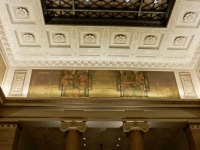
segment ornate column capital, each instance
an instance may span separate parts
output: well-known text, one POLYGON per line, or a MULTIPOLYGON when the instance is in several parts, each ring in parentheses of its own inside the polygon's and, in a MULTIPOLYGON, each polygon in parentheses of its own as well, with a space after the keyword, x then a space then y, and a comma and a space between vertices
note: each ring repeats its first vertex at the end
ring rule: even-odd
POLYGON ((192 130, 200 130, 200 123, 188 123, 188 124, 184 129, 185 133, 187 133, 191 131, 192 130))
POLYGON ((84 132, 86 129, 87 128, 85 123, 83 122, 77 122, 73 121, 71 122, 62 122, 60 125, 60 129, 63 133, 64 132, 68 130, 77 130, 81 132, 84 132))
POLYGON ((142 130, 143 132, 147 132, 149 129, 149 125, 145 122, 126 122, 123 124, 123 128, 124 132, 128 132, 132 130, 142 130))

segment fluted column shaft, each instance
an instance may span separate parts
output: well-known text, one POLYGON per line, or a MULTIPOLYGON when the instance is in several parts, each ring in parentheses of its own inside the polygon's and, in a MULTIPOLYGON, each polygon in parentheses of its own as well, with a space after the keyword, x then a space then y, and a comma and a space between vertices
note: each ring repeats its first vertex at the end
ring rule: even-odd
POLYGON ((66 133, 66 146, 65 150, 80 150, 80 132, 77 130, 68 130, 66 133))
POLYGON ((144 150, 143 133, 143 132, 147 132, 149 129, 149 127, 147 123, 145 122, 126 122, 123 124, 123 128, 124 132, 129 132, 129 144, 130 150, 144 150))
POLYGON ((142 131, 138 130, 133 130, 129 132, 129 144, 130 150, 144 150, 143 139, 142 131))
POLYGON ((86 124, 83 122, 77 122, 73 121, 71 122, 62 122, 60 125, 60 129, 62 132, 66 132, 66 145, 65 150, 80 150, 80 132, 84 132, 86 129, 86 124))

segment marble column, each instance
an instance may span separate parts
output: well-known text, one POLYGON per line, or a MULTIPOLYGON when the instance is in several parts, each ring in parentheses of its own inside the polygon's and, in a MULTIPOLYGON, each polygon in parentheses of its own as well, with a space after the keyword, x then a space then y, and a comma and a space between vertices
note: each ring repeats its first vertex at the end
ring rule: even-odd
POLYGON ((17 150, 17 148, 19 136, 20 131, 17 124, 13 124, 7 123, 9 124, 0 124, 0 150, 17 150))
POLYGON ((197 124, 188 124, 188 125, 185 130, 186 135, 188 143, 189 149, 190 150, 200 150, 200 123, 195 123, 197 124))
POLYGON ((143 133, 141 132, 147 132, 149 129, 149 127, 147 123, 143 122, 127 122, 123 124, 123 128, 124 132, 129 132, 129 146, 130 150, 144 150, 143 135, 142 135, 143 133))
POLYGON ((65 150, 80 150, 81 145, 80 144, 80 132, 84 132, 86 130, 86 126, 85 123, 81 122, 62 122, 60 126, 60 130, 63 132, 66 132, 66 143, 65 150))

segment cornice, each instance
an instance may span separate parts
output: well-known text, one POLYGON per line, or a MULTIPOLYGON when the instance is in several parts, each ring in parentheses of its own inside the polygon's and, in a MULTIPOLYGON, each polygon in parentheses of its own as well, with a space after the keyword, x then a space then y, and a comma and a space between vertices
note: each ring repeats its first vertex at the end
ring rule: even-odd
POLYGON ((60 110, 62 111, 71 110, 75 111, 74 110, 93 111, 127 111, 131 110, 136 111, 154 111, 171 110, 200 110, 200 107, 139 107, 135 106, 129 107, 97 107, 91 107, 87 106, 83 107, 84 106, 80 107, 80 106, 72 108, 73 107, 63 106, 59 106, 61 107, 55 106, 56 107, 48 106, 2 106, 4 107, 0 107, 0 110, 15 109, 15 110, 24 109, 42 110, 60 110))
MULTIPOLYGON (((36 98, 18 97, 6 97, 6 102, 9 103, 34 103, 32 102, 39 103, 77 103, 189 103, 199 103, 200 105, 200 99, 183 99, 165 98, 142 98, 138 97, 130 98, 121 98, 123 97, 115 98, 77 98, 65 98, 57 97, 51 98, 53 97, 45 98, 36 98)), ((4 97, 5 97, 3 93, 3 92, 0 94, 4 97)))
POLYGON ((81 104, 110 104, 121 105, 125 105, 129 106, 131 104, 147 104, 151 105, 156 104, 161 104, 180 105, 178 104, 185 105, 196 105, 200 106, 200 100, 198 99, 163 99, 157 98, 159 99, 150 98, 146 99, 142 98, 102 98, 54 98, 56 99, 50 98, 42 99, 34 98, 36 99, 30 98, 6 98, 5 103, 6 104, 8 105, 13 104, 55 104, 76 104, 74 105, 81 104))

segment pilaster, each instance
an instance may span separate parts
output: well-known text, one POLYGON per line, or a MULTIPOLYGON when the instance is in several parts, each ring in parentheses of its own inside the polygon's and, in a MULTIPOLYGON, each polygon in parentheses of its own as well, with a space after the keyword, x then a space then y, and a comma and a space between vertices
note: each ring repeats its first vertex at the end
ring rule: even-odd
POLYGON ((18 141, 19 137, 20 130, 17 124, 0 124, 0 149, 3 150, 17 150, 18 141))
POLYGON ((200 123, 195 123, 197 124, 189 124, 186 128, 185 130, 188 143, 189 149, 192 150, 200 150, 200 123))

